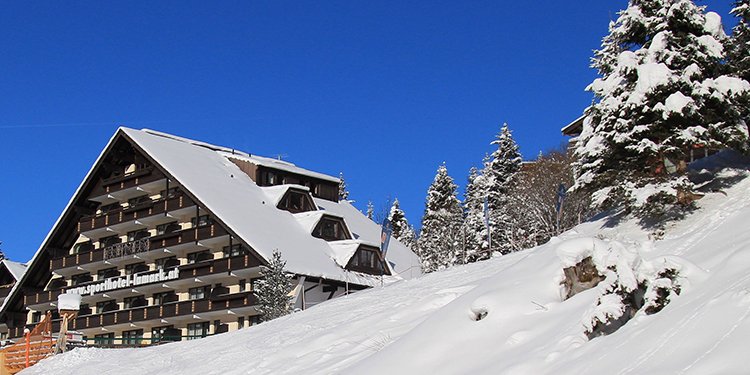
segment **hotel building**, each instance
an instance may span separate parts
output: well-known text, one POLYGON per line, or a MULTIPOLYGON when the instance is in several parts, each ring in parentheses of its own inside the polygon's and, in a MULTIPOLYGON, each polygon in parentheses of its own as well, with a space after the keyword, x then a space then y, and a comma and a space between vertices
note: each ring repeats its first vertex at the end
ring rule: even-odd
POLYGON ((259 321, 253 289, 262 267, 270 263, 274 249, 280 251, 286 262, 286 270, 294 275, 294 307, 302 309, 346 293, 421 274, 417 255, 393 239, 384 260, 379 250, 381 228, 347 202, 338 200, 338 178, 300 168, 289 162, 267 158, 149 130, 119 129, 108 143, 28 265, 27 271, 10 288, 0 310, 0 318, 9 337, 22 337, 24 329, 38 322, 50 310, 53 315, 53 332, 60 327, 56 307, 57 295, 65 292, 82 294, 81 310, 68 329, 79 331, 101 344, 146 344, 163 340, 188 339, 242 328, 259 321))

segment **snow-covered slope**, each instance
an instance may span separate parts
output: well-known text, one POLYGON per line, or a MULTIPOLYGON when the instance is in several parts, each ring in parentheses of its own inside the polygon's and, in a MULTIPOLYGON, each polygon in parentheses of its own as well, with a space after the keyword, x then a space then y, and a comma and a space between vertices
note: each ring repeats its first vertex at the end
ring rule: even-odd
POLYGON ((721 193, 711 193, 699 201, 700 210, 681 221, 670 225, 661 240, 654 241, 632 221, 613 225, 604 219, 582 225, 541 247, 479 263, 463 266, 332 300, 308 310, 253 327, 208 338, 142 349, 79 349, 41 362, 22 374, 285 374, 309 373, 322 374, 540 374, 563 373, 588 374, 652 374, 675 373, 702 374, 747 374, 749 366, 744 362, 750 343, 750 179, 746 178, 721 193), (557 250, 572 239, 589 237, 613 244, 639 255, 647 265, 667 261, 681 266, 682 293, 660 312, 646 316, 642 311, 615 333, 589 341, 584 334, 584 322, 590 317, 603 284, 562 301, 560 284, 563 262, 557 250), (485 310, 486 318, 475 320, 485 310))

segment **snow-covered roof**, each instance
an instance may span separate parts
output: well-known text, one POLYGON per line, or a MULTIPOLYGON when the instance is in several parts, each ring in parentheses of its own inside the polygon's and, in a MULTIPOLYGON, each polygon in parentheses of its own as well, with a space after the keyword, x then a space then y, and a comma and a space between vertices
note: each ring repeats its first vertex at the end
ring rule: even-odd
POLYGON ((225 151, 222 153, 226 156, 249 162, 256 165, 282 170, 288 172, 312 177, 336 183, 339 183, 340 179, 339 178, 316 172, 305 169, 297 166, 292 163, 286 161, 244 153, 232 153, 225 151))
POLYGON ((27 268, 26 264, 9 260, 5 258, 2 262, 14 278, 16 280, 20 280, 27 268))
MULTIPOLYGON (((328 279, 361 283, 367 285, 375 284, 377 278, 345 271, 332 254, 336 253, 328 242, 311 236, 312 225, 318 221, 324 212, 344 219, 350 231, 370 242, 379 243, 380 226, 371 221, 347 202, 337 202, 315 199, 315 204, 325 210, 293 215, 286 211, 278 209, 275 204, 284 188, 270 189, 260 187, 227 157, 237 157, 237 153, 227 155, 226 148, 220 149, 180 138, 150 131, 121 128, 122 132, 183 186, 225 225, 264 258, 270 261, 274 250, 278 249, 286 261, 286 267, 289 272, 328 279)), ((419 266, 419 261, 415 254, 396 241, 392 241, 387 259, 396 273, 419 266)), ((296 173, 312 174, 308 171, 283 162, 273 164, 274 169, 284 164, 296 173)), ((412 271, 404 276, 419 274, 412 271)), ((259 160, 253 157, 247 156, 248 160, 259 160)))
POLYGON ((582 115, 576 119, 569 124, 562 128, 561 131, 563 135, 568 135, 570 136, 580 134, 582 125, 583 125, 583 121, 586 115, 582 115))
POLYGON ((305 186, 293 184, 285 184, 283 185, 267 186, 261 187, 266 195, 267 195, 274 206, 278 205, 281 200, 289 189, 293 188, 304 191, 309 191, 309 188, 305 186))

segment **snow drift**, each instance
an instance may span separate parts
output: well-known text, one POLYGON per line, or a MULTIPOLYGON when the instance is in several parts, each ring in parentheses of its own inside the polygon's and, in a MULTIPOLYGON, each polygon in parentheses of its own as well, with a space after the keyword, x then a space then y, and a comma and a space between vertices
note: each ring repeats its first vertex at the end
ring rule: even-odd
POLYGON ((319 374, 464 374, 535 374, 574 373, 579 374, 746 373, 747 339, 750 335, 750 230, 750 182, 745 171, 723 172, 734 184, 720 192, 709 193, 698 202, 699 209, 684 220, 669 224, 657 240, 631 220, 614 225, 609 218, 583 224, 542 246, 487 261, 459 267, 326 302, 311 309, 256 326, 208 338, 142 349, 80 349, 45 360, 22 374, 276 374, 314 373, 319 374), (618 304, 599 303, 609 284, 606 280, 563 301, 563 269, 589 256, 595 264, 616 269, 623 285, 648 277, 655 286, 664 285, 657 273, 666 267, 677 270, 680 294, 673 295, 661 311, 649 315, 642 309, 614 333, 589 340, 585 333, 593 315, 618 313, 618 304))

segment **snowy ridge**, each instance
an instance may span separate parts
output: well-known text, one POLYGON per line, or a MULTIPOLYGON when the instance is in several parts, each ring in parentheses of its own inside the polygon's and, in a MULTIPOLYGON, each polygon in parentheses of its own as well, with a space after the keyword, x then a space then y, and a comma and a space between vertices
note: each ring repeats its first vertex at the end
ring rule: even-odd
POLYGON ((256 326, 200 340, 142 349, 80 349, 43 361, 22 374, 120 374, 124 365, 137 374, 443 374, 664 374, 733 374, 746 373, 747 339, 750 335, 750 230, 750 182, 745 171, 727 171, 724 176, 742 179, 723 193, 710 193, 698 202, 700 209, 682 221, 670 224, 661 240, 654 240, 632 220, 612 225, 605 219, 581 225, 536 248, 400 282, 329 301, 308 310, 256 326), (587 255, 605 254, 608 248, 634 257, 617 258, 625 263, 642 258, 645 272, 666 262, 678 267, 682 291, 662 311, 650 316, 640 311, 626 325, 610 335, 588 340, 584 334, 585 324, 602 293, 602 285, 586 290, 563 302, 561 296, 562 268, 587 255))

